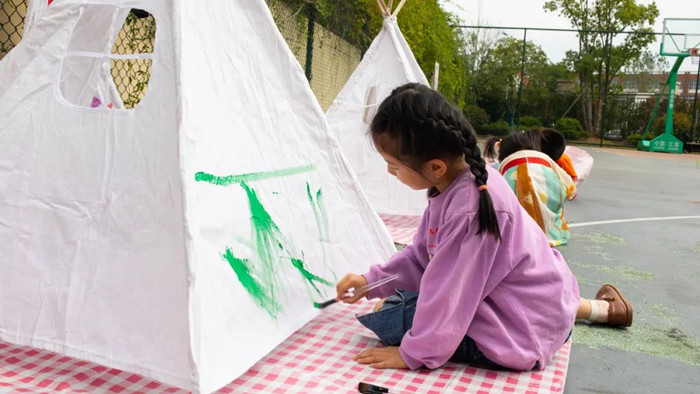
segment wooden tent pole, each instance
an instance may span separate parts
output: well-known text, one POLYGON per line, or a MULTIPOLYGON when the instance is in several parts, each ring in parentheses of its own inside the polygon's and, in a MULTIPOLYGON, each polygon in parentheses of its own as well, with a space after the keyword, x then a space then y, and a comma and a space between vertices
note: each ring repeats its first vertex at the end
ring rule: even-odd
POLYGON ((385 18, 391 15, 390 11, 388 10, 387 9, 386 5, 383 0, 377 0, 377 2, 380 8, 383 18, 385 18))
POLYGON ((403 6, 405 4, 406 0, 401 0, 399 4, 397 6, 393 13, 393 16, 397 17, 396 16, 399 12, 403 6))

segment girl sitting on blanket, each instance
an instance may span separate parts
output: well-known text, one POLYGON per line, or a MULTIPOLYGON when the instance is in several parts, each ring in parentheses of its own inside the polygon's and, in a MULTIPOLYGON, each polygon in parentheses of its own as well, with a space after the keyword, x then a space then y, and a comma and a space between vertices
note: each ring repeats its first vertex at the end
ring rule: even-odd
POLYGON ((376 148, 386 161, 389 173, 413 189, 428 189, 429 203, 412 244, 394 256, 386 264, 373 266, 364 275, 348 274, 337 283, 337 299, 351 304, 365 296, 369 298, 388 297, 376 304, 375 312, 358 317, 361 323, 376 333, 386 347, 368 349, 353 357, 358 362, 376 368, 436 368, 451 360, 476 364, 487 367, 526 370, 544 367, 569 337, 576 317, 590 317, 602 322, 621 320, 622 301, 596 301, 592 317, 590 306, 585 316, 577 316, 580 305, 578 285, 561 254, 550 247, 544 234, 521 207, 505 180, 493 169, 485 166, 471 126, 458 109, 437 92, 418 84, 407 84, 396 89, 383 101, 370 125, 370 133, 376 148), (399 278, 373 290, 345 298, 346 292, 387 277, 399 273, 399 278))

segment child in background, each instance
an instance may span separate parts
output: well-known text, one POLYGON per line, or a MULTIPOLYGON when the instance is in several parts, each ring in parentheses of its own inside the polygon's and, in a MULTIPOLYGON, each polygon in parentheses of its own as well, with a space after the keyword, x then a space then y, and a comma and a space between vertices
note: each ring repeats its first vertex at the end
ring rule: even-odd
POLYGON ((577 178, 577 174, 572 162, 568 155, 565 153, 566 145, 566 141, 563 135, 554 129, 548 128, 545 128, 531 131, 537 137, 538 135, 541 140, 541 151, 546 154, 560 166, 572 179, 576 184, 577 178))
POLYGON ((568 174, 547 154, 542 150, 552 155, 562 155, 565 145, 556 143, 550 131, 550 140, 545 139, 544 134, 539 130, 513 133, 496 142, 494 138, 488 142, 485 151, 487 156, 492 157, 497 153, 498 163, 498 170, 504 177, 516 196, 520 204, 535 221, 546 235, 551 246, 557 246, 566 244, 570 238, 569 229, 563 217, 564 203, 575 198, 576 194, 576 187, 574 182, 568 174))
MULTIPOLYGON (((354 357, 357 362, 376 368, 437 368, 449 360, 471 363, 489 367, 525 370, 544 367, 570 336, 575 317, 592 317, 602 322, 618 320, 624 305, 620 299, 586 304, 582 315, 577 282, 560 253, 550 247, 545 236, 523 210, 504 179, 493 169, 485 166, 471 126, 460 111, 434 90, 418 84, 407 84, 396 89, 383 101, 370 125, 370 133, 376 148, 387 162, 388 172, 413 189, 428 189, 429 203, 412 244, 394 256, 386 264, 373 266, 364 275, 348 274, 337 283, 337 299, 350 304, 365 296, 369 298, 388 297, 378 303, 374 312, 358 317, 361 323, 375 332, 387 347, 367 349, 354 357), (399 273, 399 278, 378 288, 346 298, 346 292, 393 275, 399 273)), ((607 295, 616 290, 604 287, 600 290, 607 295)))

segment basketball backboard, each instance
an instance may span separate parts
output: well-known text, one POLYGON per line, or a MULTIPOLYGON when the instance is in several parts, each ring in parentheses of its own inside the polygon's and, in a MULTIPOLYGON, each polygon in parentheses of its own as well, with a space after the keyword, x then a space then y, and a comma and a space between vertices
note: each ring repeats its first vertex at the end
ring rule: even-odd
POLYGON ((663 26, 662 40, 660 54, 666 56, 685 56, 689 55, 689 51, 694 48, 700 48, 700 19, 684 18, 665 18, 663 26))

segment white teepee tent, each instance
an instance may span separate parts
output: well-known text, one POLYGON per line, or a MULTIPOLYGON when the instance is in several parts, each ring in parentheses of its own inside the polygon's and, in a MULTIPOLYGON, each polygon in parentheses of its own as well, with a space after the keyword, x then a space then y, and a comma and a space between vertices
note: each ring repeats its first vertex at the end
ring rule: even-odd
POLYGON ((428 85, 426 78, 398 27, 396 16, 405 1, 399 2, 392 16, 383 0, 378 0, 384 19, 382 30, 374 40, 358 66, 326 112, 327 119, 332 131, 336 134, 344 153, 350 162, 363 188, 375 210, 380 213, 404 215, 421 215, 427 206, 425 191, 416 191, 402 184, 394 177, 387 173, 385 160, 376 152, 371 140, 367 135, 368 125, 379 104, 395 88, 408 82, 416 82, 428 85))
POLYGON ((60 0, 43 10, 21 42, 0 63, 0 339, 52 350, 141 374, 187 389, 208 392, 227 384, 319 312, 311 304, 334 295, 334 281, 346 272, 362 272, 369 264, 382 261, 394 251, 387 232, 367 201, 329 129, 300 67, 278 31, 263 0, 60 0), (145 97, 135 109, 120 109, 120 98, 112 96, 111 62, 147 58, 153 66, 145 97), (153 53, 113 54, 110 49, 127 11, 133 8, 148 10, 157 23, 153 53))
POLYGON ((39 16, 48 6, 50 0, 27 0, 27 8, 26 15, 24 21, 24 27, 23 34, 27 35, 26 34, 30 31, 34 24, 34 22, 39 16))

